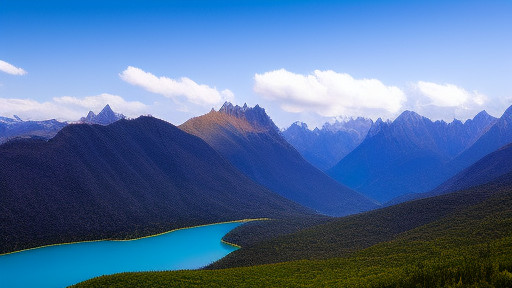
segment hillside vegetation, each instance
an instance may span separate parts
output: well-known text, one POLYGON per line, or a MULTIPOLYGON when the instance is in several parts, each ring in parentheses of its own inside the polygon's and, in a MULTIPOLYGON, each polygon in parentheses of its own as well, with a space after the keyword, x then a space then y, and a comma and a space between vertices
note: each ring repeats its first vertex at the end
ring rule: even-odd
POLYGON ((0 146, 0 253, 51 244, 110 238, 132 238, 159 233, 183 227, 249 218, 282 218, 309 215, 313 212, 264 188, 243 175, 200 138, 186 133, 169 123, 150 117, 141 117, 134 120, 120 120, 108 126, 92 125, 68 125, 49 141, 26 141, 8 142, 0 146))
MULTIPOLYGON (((319 260, 298 260, 275 264, 213 270, 140 273, 126 273, 92 279, 79 284, 75 287, 259 287, 470 287, 512 287, 512 187, 508 184, 496 182, 491 185, 486 185, 456 194, 452 199, 456 207, 434 221, 403 231, 390 240, 384 239, 379 243, 364 249, 343 252, 343 248, 336 244, 328 246, 321 241, 314 242, 315 237, 305 237, 304 233, 316 232, 319 240, 333 233, 332 227, 350 225, 348 220, 323 224, 295 234, 296 250, 304 252, 299 257, 315 258, 317 253, 312 253, 304 250, 325 252, 325 249, 336 249, 346 256, 319 260), (474 201, 469 200, 479 195, 487 195, 474 201), (467 203, 457 202, 460 198, 468 199, 467 203)), ((400 215, 404 219, 412 215, 405 204, 390 208, 397 209, 392 214, 400 215)), ((354 215, 352 225, 371 226, 376 217, 368 218, 368 222, 357 222, 354 215)), ((384 236, 391 227, 381 226, 384 236)), ((278 254, 282 251, 278 248, 271 253, 278 254)), ((319 257, 328 257, 327 253, 320 253, 319 257)), ((422 200, 426 201, 440 198, 436 197, 422 200)), ((292 259, 295 255, 286 253, 292 259)), ((351 235, 352 238, 357 239, 357 235, 351 235)), ((391 211, 386 208, 380 211, 391 211)), ((284 250, 288 249, 284 243, 284 250)))

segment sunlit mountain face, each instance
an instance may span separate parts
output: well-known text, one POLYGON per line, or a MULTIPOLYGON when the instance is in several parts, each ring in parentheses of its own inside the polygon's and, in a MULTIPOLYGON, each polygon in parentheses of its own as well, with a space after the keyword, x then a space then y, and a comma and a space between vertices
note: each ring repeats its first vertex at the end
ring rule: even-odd
POLYGON ((202 138, 227 159, 236 167, 250 178, 271 190, 287 198, 324 214, 337 216, 351 214, 369 210, 378 207, 373 201, 335 181, 303 159, 299 153, 281 136, 276 126, 266 113, 264 109, 258 106, 250 108, 245 105, 241 107, 226 102, 220 109, 190 120, 179 126, 185 131, 202 138))

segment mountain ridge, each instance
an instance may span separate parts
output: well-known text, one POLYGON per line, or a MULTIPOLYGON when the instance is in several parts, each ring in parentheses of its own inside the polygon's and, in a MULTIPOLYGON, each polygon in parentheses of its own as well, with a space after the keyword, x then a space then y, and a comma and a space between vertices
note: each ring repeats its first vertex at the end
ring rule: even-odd
POLYGON ((122 119, 123 119, 127 118, 123 114, 117 113, 112 110, 109 104, 105 104, 107 105, 96 115, 93 111, 89 111, 86 117, 82 117, 80 120, 81 123, 91 124, 108 125, 122 119))
POLYGON ((7 141, 14 140, 17 138, 32 138, 32 137, 44 139, 49 139, 56 135, 58 131, 68 124, 65 122, 60 122, 54 119, 39 121, 24 121, 16 115, 14 115, 13 118, 4 117, 0 117, 0 144, 1 144, 7 141))
POLYGON ((228 113, 222 108, 218 111, 211 111, 204 115, 190 119, 179 127, 187 132, 202 138, 241 171, 250 178, 271 190, 287 198, 328 215, 343 215, 361 212, 377 207, 372 201, 338 183, 310 164, 285 140, 275 128, 275 125, 261 107, 250 108, 235 106, 229 103, 223 106, 230 107, 228 111, 238 111, 228 113), (247 114, 256 109, 257 121, 247 120, 247 114))
POLYGON ((296 149, 300 152, 303 157, 320 170, 324 171, 330 168, 359 145, 364 139, 373 123, 371 119, 359 117, 345 121, 337 121, 333 123, 326 122, 321 129, 315 128, 314 130, 310 130, 305 123, 300 122, 296 122, 282 132, 283 137, 296 149))
POLYGON ((449 168, 447 164, 454 159, 487 131, 496 118, 479 113, 473 120, 464 122, 456 121, 449 123, 442 121, 433 121, 412 111, 405 111, 392 122, 376 121, 363 142, 327 172, 332 177, 342 183, 372 198, 385 202, 405 194, 430 191, 457 172, 449 168))
POLYGON ((236 169, 200 138, 186 133, 169 123, 150 117, 140 117, 133 120, 120 120, 107 126, 80 124, 68 125, 49 141, 22 141, 0 145, 0 190, 2 194, 0 205, 0 238, 4 239, 0 246, 1 253, 49 244, 101 239, 123 239, 149 235, 182 227, 249 218, 277 218, 310 215, 314 212, 282 197, 255 183, 236 169))

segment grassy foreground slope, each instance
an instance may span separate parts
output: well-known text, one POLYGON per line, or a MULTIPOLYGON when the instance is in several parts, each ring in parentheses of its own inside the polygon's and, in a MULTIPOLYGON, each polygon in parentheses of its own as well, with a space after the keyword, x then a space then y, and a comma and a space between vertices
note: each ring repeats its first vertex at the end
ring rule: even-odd
MULTIPOLYGON (((401 204, 360 214, 336 219, 324 224, 309 228, 293 234, 277 237, 273 240, 263 241, 254 245, 247 246, 228 255, 208 268, 216 269, 276 263, 295 260, 308 259, 322 259, 346 256, 354 252, 382 242, 392 240, 399 234, 440 219, 458 210, 466 208, 481 202, 490 197, 499 189, 503 189, 497 184, 484 188, 479 188, 401 204)), ((239 237, 244 237, 250 239, 254 237, 247 227, 239 237)), ((237 229, 225 236, 228 241, 235 238, 230 234, 237 233, 237 229)))
MULTIPOLYGON (((455 210, 438 220, 417 227, 396 235, 393 240, 380 243, 352 253, 344 257, 319 260, 300 260, 276 264, 213 270, 136 273, 126 273, 92 279, 79 284, 75 287, 512 287, 512 206, 512 188, 497 184, 481 186, 477 188, 483 193, 493 189, 493 195, 481 202, 455 210)), ((297 237, 297 244, 306 246, 301 239, 297 237)), ((316 243, 312 242, 308 246, 314 249, 316 243)), ((325 224, 317 227, 324 227, 330 224, 325 224)), ((472 190, 475 196, 477 190, 472 190)))

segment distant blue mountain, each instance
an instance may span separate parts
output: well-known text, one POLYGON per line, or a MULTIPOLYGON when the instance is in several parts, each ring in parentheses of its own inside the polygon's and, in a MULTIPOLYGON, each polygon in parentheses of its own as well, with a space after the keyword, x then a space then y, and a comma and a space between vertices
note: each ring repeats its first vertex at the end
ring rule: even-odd
POLYGON ((361 144, 332 168, 328 172, 332 177, 344 184, 372 198, 384 203, 396 197, 411 193, 428 192, 465 167, 453 170, 447 165, 461 153, 470 147, 495 123, 497 119, 482 111, 471 120, 463 122, 456 120, 450 123, 442 121, 432 121, 411 111, 405 111, 392 122, 376 121, 370 129, 366 138, 361 144))
POLYGON ((512 143, 511 143, 489 154, 451 178, 432 191, 425 193, 410 195, 408 200, 431 197, 448 193, 462 190, 488 183, 503 176, 512 172, 512 143))
MULTIPOLYGON (((0 117, 0 144, 12 139, 21 138, 37 138, 46 140, 53 137, 63 128, 69 124, 65 122, 60 122, 54 119, 41 121, 24 121, 15 114, 14 118, 0 117)), ((114 112, 108 104, 107 104, 97 116, 94 112, 90 111, 86 117, 82 117, 79 122, 89 124, 93 124, 108 125, 126 117, 122 114, 114 112)))
POLYGON ((512 106, 510 106, 498 120, 494 122, 492 126, 488 128, 485 132, 474 144, 459 155, 450 164, 450 169, 457 172, 469 166, 488 154, 512 142, 512 106))
POLYGON ((288 199, 327 215, 340 216, 370 210, 378 207, 375 202, 355 191, 337 182, 309 163, 281 136, 278 129, 262 107, 257 106, 251 107, 234 105, 226 102, 219 111, 212 111, 207 114, 191 119, 178 127, 187 132, 202 138, 237 168, 254 181, 288 199))
POLYGON ((126 118, 123 114, 117 113, 114 112, 108 104, 107 104, 97 116, 93 111, 89 111, 88 115, 85 117, 80 118, 80 122, 88 124, 108 125, 117 121, 121 119, 125 119, 126 118))
POLYGON ((359 117, 345 121, 337 121, 334 123, 325 123, 321 129, 315 128, 313 131, 308 128, 307 124, 299 122, 295 122, 288 128, 282 132, 282 136, 309 162, 319 169, 325 171, 333 166, 354 149, 364 140, 369 130, 373 123, 371 119, 359 117))
POLYGON ((500 118, 492 122, 493 125, 487 128, 484 134, 478 139, 467 149, 466 149, 445 166, 446 175, 455 175, 431 191, 423 193, 417 193, 405 195, 392 200, 389 205, 411 200, 434 196, 468 188, 479 185, 484 184, 512 171, 512 105, 500 118))
POLYGON ((51 138, 57 134, 57 132, 67 125, 67 123, 58 121, 54 119, 50 120, 40 121, 24 121, 18 116, 14 115, 14 118, 0 117, 0 144, 14 138, 36 138, 47 139, 51 138))

